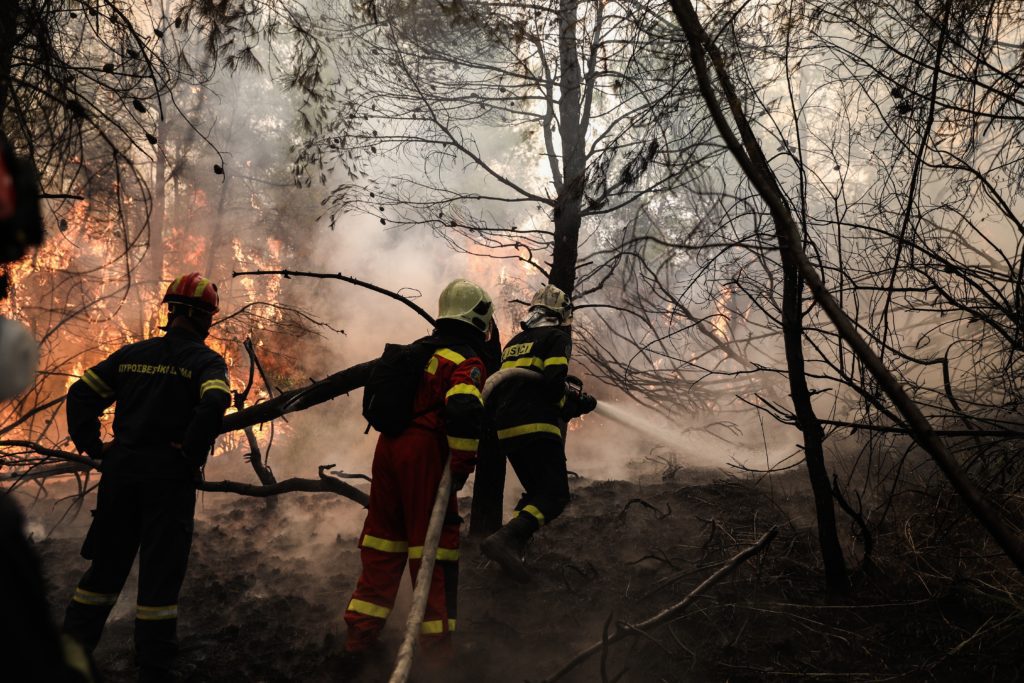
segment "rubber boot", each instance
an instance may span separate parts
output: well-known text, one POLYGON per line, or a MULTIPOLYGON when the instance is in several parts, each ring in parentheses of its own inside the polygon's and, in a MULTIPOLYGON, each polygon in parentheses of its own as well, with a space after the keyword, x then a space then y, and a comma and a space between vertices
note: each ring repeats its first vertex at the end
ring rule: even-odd
POLYGON ((504 571, 520 582, 529 582, 531 577, 524 564, 523 557, 526 543, 539 526, 531 516, 521 515, 516 517, 496 532, 485 539, 481 545, 481 550, 485 556, 499 564, 504 571))

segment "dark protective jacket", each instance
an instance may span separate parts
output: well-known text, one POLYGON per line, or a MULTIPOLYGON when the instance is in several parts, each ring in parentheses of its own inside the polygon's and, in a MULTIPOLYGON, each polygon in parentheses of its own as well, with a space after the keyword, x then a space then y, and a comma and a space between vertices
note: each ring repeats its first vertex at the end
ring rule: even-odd
POLYGON ((526 368, 541 374, 539 381, 516 378, 510 378, 498 386, 488 401, 488 413, 493 415, 499 442, 540 437, 561 440, 561 409, 564 402, 565 384, 571 352, 571 338, 567 327, 550 326, 533 328, 522 331, 510 340, 503 350, 501 369, 526 368))
POLYGON ((166 335, 124 346, 90 369, 70 387, 67 400, 68 432, 78 449, 94 458, 103 458, 103 472, 161 478, 182 476, 202 466, 220 429, 224 412, 231 402, 225 359, 205 345, 199 336, 181 328, 171 328, 166 335), (100 434, 99 415, 116 400, 113 426, 114 444, 105 454, 100 434))

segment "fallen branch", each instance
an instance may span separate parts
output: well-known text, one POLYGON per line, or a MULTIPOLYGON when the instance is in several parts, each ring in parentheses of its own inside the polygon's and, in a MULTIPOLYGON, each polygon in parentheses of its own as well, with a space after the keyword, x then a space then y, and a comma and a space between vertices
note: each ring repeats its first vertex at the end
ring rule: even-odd
POLYGON ((302 388, 284 392, 274 398, 224 417, 221 434, 270 421, 289 413, 308 408, 364 386, 376 362, 374 359, 348 368, 302 388))
POLYGON ((232 277, 255 275, 277 275, 285 278, 302 277, 321 279, 335 279, 369 289, 389 297, 402 303, 409 307, 426 320, 433 326, 435 322, 434 318, 422 308, 406 297, 398 293, 359 279, 339 273, 325 273, 285 270, 269 270, 239 271, 233 272, 232 277))
POLYGON ((618 516, 619 521, 624 520, 629 509, 634 505, 639 505, 654 512, 657 520, 661 520, 671 515, 672 511, 670 503, 666 504, 667 511, 663 512, 653 505, 640 498, 633 498, 626 504, 618 516))
POLYGON ((48 477, 88 471, 90 469, 88 466, 74 463, 68 463, 39 469, 33 469, 23 472, 0 475, 0 482, 4 482, 13 481, 18 482, 29 481, 39 479, 44 479, 48 477))
POLYGON ((6 434, 30 419, 37 414, 52 407, 58 406, 66 400, 66 393, 56 398, 34 407, 23 414, 16 420, 0 429, 0 435, 6 434))
MULTIPOLYGON (((325 472, 335 464, 319 466, 319 479, 292 478, 269 485, 249 484, 227 480, 216 482, 205 481, 197 483, 197 490, 212 492, 227 492, 256 497, 265 497, 291 492, 329 492, 344 496, 356 502, 364 507, 368 506, 369 498, 368 494, 336 477, 325 472)), ((62 465, 52 470, 45 470, 47 475, 72 473, 94 469, 101 470, 101 462, 90 458, 66 451, 48 448, 34 442, 18 440, 0 441, 0 447, 15 447, 28 449, 46 457, 71 463, 70 465, 62 465)), ((30 473, 6 477, 11 480, 36 478, 37 475, 30 473)))
POLYGON ((325 474, 325 470, 335 465, 319 466, 319 479, 289 478, 271 485, 260 485, 229 481, 210 482, 206 481, 197 484, 197 490, 209 492, 225 492, 256 497, 265 497, 291 492, 328 492, 340 495, 356 502, 365 508, 369 502, 369 494, 334 477, 325 474))
POLYGON ((698 597, 736 569, 748 559, 763 551, 777 535, 778 529, 774 526, 753 545, 745 549, 736 555, 717 571, 706 579, 679 602, 663 610, 652 617, 638 624, 619 624, 614 634, 584 649, 552 676, 544 680, 543 683, 552 683, 562 678, 574 668, 611 644, 639 632, 665 623, 677 616, 683 611, 698 597))
POLYGON ((44 456, 78 464, 88 468, 99 469, 99 461, 90 458, 76 453, 46 447, 34 441, 22 440, 2 440, 0 443, 0 448, 24 448, 44 456))

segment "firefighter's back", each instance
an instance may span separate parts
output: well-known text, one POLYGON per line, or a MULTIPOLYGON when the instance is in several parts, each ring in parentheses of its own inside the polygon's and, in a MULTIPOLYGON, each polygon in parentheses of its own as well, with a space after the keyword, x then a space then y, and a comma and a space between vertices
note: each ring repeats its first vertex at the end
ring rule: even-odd
POLYGON ((540 327, 523 330, 509 341, 503 352, 501 369, 520 368, 531 370, 539 375, 535 381, 516 377, 507 380, 497 387, 487 405, 500 438, 543 436, 560 439, 560 403, 563 393, 563 381, 571 346, 569 333, 563 327, 540 327))
POLYGON ((223 379, 225 366, 222 357, 193 335, 172 328, 166 335, 126 345, 101 364, 90 370, 83 379, 93 390, 116 401, 113 425, 114 443, 104 458, 104 473, 153 477, 176 477, 189 474, 180 450, 184 434, 203 393, 212 389, 229 391, 223 379))

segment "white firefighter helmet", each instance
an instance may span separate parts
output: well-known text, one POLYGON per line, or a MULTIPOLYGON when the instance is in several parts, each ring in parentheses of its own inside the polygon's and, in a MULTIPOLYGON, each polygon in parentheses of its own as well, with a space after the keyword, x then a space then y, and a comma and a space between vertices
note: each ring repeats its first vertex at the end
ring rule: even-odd
POLYGON ((531 301, 529 311, 540 309, 558 317, 562 324, 570 324, 572 319, 572 306, 569 297, 559 288, 551 284, 547 284, 535 293, 531 301))
POLYGON ((438 319, 450 319, 463 321, 486 333, 491 324, 494 309, 491 298, 480 286, 466 279, 456 279, 447 285, 439 297, 439 308, 438 319))

